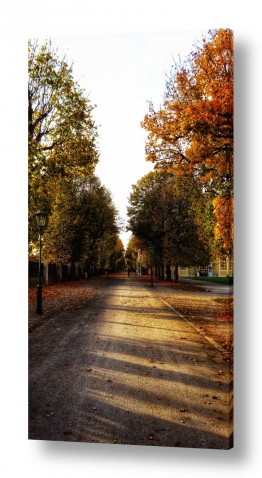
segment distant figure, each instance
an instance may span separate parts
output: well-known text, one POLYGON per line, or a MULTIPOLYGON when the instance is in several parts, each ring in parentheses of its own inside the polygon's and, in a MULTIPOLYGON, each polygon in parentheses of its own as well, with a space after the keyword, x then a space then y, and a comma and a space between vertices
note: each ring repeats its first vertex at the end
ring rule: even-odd
POLYGON ((128 267, 128 278, 130 275, 130 269, 128 267))

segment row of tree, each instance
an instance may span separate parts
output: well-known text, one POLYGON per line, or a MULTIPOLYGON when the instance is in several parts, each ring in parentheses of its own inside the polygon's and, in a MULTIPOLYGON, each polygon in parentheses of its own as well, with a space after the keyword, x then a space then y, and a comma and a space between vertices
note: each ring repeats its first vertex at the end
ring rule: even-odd
MULTIPOLYGON (((222 254, 232 255, 233 245, 233 38, 230 29, 213 30, 198 44, 185 62, 174 63, 167 81, 163 104, 156 112, 152 102, 141 126, 149 133, 146 145, 146 159, 155 163, 155 171, 142 178, 133 187, 129 201, 129 228, 134 235, 126 255, 131 267, 133 258, 132 252, 139 245, 156 264, 179 265, 206 265, 213 255, 222 254)), ((42 45, 29 41, 28 119, 29 193, 29 238, 30 254, 35 252, 38 233, 33 215, 39 209, 44 209, 48 214, 49 220, 44 239, 44 253, 49 260, 55 262, 70 262, 73 270, 75 262, 94 267, 120 269, 124 266, 124 249, 118 235, 121 228, 119 217, 109 192, 94 174, 99 157, 97 128, 92 117, 94 106, 74 79, 72 70, 65 57, 60 58, 50 41, 42 45)))
POLYGON ((49 262, 66 264, 71 263, 70 278, 74 277, 74 268, 76 262, 85 266, 87 272, 96 270, 115 269, 121 267, 119 260, 123 257, 124 247, 118 235, 120 226, 120 221, 109 191, 102 185, 99 179, 95 175, 85 178, 77 177, 72 180, 63 180, 60 185, 44 237, 45 255, 49 262))
POLYGON ((146 175, 134 185, 129 200, 128 214, 129 218, 129 227, 139 241, 132 239, 128 246, 129 251, 141 249, 148 251, 147 264, 152 260, 154 265, 160 267, 165 263, 169 276, 171 264, 175 266, 175 274, 177 280, 178 266, 206 265, 210 262, 213 243, 213 232, 214 220, 212 212, 212 203, 203 192, 195 180, 191 176, 177 177, 173 172, 155 171, 146 175))
POLYGON ((90 270, 123 267, 124 248, 119 236, 121 222, 109 192, 94 174, 99 155, 97 140, 97 128, 92 117, 94 106, 74 79, 72 65, 68 64, 65 56, 61 57, 49 40, 40 46, 37 41, 29 41, 28 76, 28 130, 29 218, 29 254, 32 259, 38 249, 38 232, 35 219, 35 211, 43 208, 48 215, 48 223, 43 240, 43 258, 49 262, 71 264, 70 277, 74 277, 75 262, 79 263, 90 270))
MULTIPOLYGON (((152 103, 149 104, 149 111, 142 124, 148 135, 146 146, 146 159, 155 164, 155 172, 145 176, 134 186, 129 201, 129 228, 145 250, 153 254, 155 264, 164 263, 184 266, 208 264, 212 256, 223 254, 232 256, 233 250, 233 67, 233 35, 231 29, 212 30, 194 50, 184 63, 178 62, 174 64, 167 80, 163 105, 156 111, 152 103)), ((130 250, 136 244, 131 241, 130 250)))

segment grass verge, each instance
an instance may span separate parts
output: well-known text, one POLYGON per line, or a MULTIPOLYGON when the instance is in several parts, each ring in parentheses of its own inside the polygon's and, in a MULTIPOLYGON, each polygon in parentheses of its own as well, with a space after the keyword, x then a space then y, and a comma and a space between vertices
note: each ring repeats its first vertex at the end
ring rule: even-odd
POLYGON ((231 284, 233 284, 233 277, 209 277, 203 276, 197 277, 198 276, 194 277, 194 280, 205 281, 216 283, 231 284))

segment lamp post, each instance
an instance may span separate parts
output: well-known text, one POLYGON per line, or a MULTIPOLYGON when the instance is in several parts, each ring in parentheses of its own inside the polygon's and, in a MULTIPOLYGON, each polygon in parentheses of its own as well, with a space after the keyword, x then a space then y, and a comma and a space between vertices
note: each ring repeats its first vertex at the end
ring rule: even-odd
POLYGON ((37 296, 37 300, 36 313, 40 315, 42 314, 42 281, 41 277, 42 273, 41 260, 41 250, 42 246, 41 241, 41 236, 42 230, 44 227, 46 223, 47 215, 44 211, 40 210, 36 213, 35 213, 38 229, 39 227, 39 268, 38 275, 37 296))

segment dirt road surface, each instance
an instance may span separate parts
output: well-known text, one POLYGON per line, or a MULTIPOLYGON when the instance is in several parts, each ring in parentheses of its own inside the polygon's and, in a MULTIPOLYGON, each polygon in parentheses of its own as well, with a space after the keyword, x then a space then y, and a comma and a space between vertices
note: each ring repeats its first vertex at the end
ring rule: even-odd
POLYGON ((160 287, 153 287, 135 277, 124 276, 104 281, 86 308, 59 314, 29 331, 29 439, 157 446, 229 449, 232 445, 232 367, 223 348, 217 341, 208 336, 203 326, 175 308, 176 292, 160 287))

